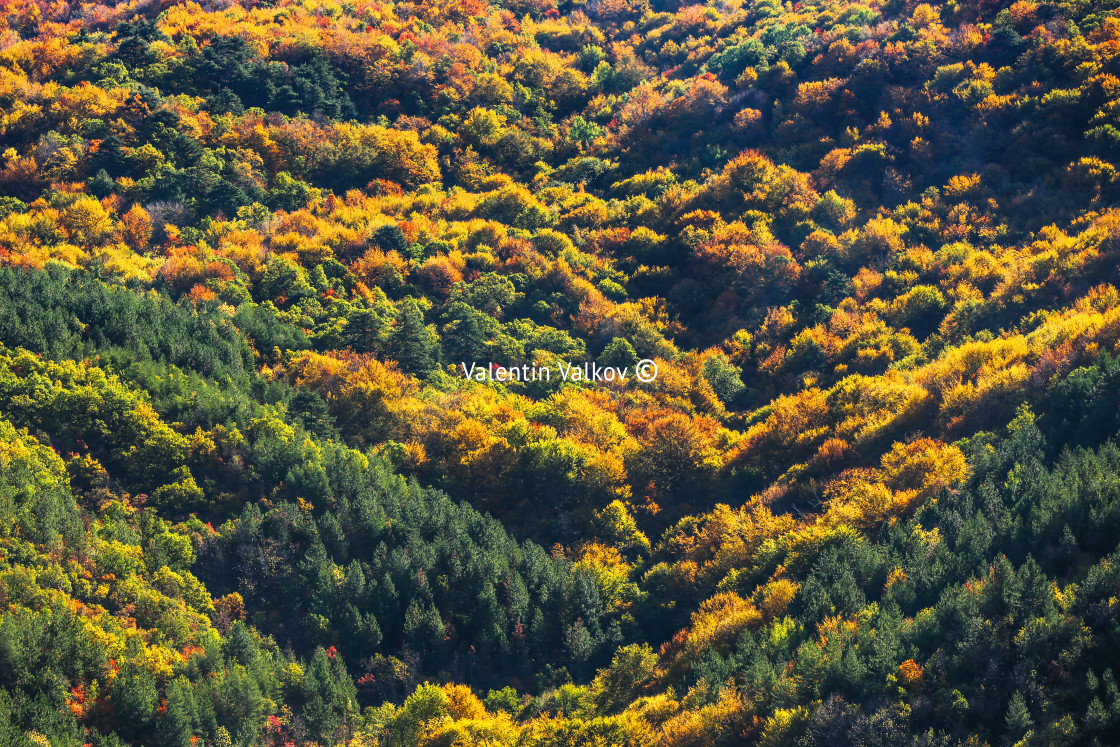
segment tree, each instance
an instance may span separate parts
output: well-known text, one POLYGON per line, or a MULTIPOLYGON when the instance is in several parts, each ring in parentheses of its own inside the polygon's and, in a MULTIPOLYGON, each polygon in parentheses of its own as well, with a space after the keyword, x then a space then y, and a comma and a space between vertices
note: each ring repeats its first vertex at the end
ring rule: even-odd
POLYGON ((402 746, 419 743, 425 734, 433 727, 447 717, 450 699, 446 691, 436 685, 426 682, 417 688, 405 701, 386 726, 392 740, 390 744, 402 746))
POLYGON ((432 367, 433 363, 433 351, 430 335, 424 323, 423 313, 418 303, 412 299, 405 299, 400 305, 390 343, 391 352, 406 372, 424 376, 432 367))
POLYGON ((407 239, 399 226, 395 224, 385 224, 376 229, 371 238, 372 242, 380 249, 384 252, 394 251, 398 253, 404 253, 408 246, 407 239))
POLYGON ((315 291, 309 283, 305 270, 292 260, 286 257, 274 255, 266 263, 261 282, 261 287, 267 299, 272 300, 284 298, 292 301, 315 295, 315 291))
POLYGON ((1017 690, 1012 696, 1010 700, 1005 720, 1008 732, 1013 741, 1023 737, 1033 726, 1033 720, 1022 692, 1017 690))
POLYGON ((584 149, 604 135, 604 129, 593 121, 589 121, 578 115, 572 120, 567 136, 568 140, 579 145, 581 149, 584 149))
POLYGON ((122 227, 121 231, 123 240, 134 252, 141 253, 146 250, 152 235, 152 229, 151 218, 148 212, 138 205, 133 205, 121 218, 122 227))
POLYGON ((718 398, 726 404, 732 401, 745 388, 738 371, 729 361, 726 355, 718 354, 707 358, 702 367, 702 375, 712 388, 718 398))
POLYGON ((564 644, 569 656, 570 661, 576 671, 576 681, 582 679, 582 666, 590 657, 594 649, 594 642, 590 633, 584 625, 582 619, 578 619, 568 628, 564 638, 564 644))
POLYGON ((625 338, 616 337, 607 344, 597 361, 600 365, 615 367, 622 369, 629 368, 632 374, 639 359, 632 345, 625 338))
POLYGON ((113 705, 116 730, 126 740, 137 742, 145 742, 154 730, 156 711, 159 704, 159 697, 154 676, 144 667, 132 660, 123 665, 110 690, 110 701, 113 705))
POLYGON ((444 333, 442 337, 447 360, 453 364, 466 363, 469 369, 471 362, 484 363, 479 358, 485 351, 483 334, 476 317, 476 311, 465 302, 457 301, 452 303, 446 315, 449 320, 444 328, 444 333))
POLYGON ((333 649, 326 650, 318 648, 306 669, 303 684, 305 703, 303 711, 310 733, 315 740, 329 743, 337 742, 347 721, 356 709, 355 690, 341 660, 333 649))
POLYGON ((96 174, 89 179, 88 186, 90 193, 100 198, 106 197, 112 193, 116 187, 116 185, 112 178, 105 169, 99 169, 96 174))
POLYGON ((377 311, 373 309, 356 308, 347 316, 344 334, 346 345, 350 350, 359 353, 377 354, 382 351, 389 325, 388 321, 377 311))
POLYGON ((652 678, 656 670, 657 656, 648 644, 631 644, 619 649, 615 654, 609 666, 597 675, 591 686, 592 696, 598 709, 603 713, 614 713, 622 710, 638 697, 642 689, 652 678))
POLYGON ((595 515, 593 526, 597 535, 608 544, 632 555, 647 555, 651 546, 648 538, 640 530, 634 519, 624 504, 618 500, 614 500, 595 515))
POLYGON ((167 702, 157 730, 160 744, 169 747, 191 747, 192 743, 194 714, 195 708, 193 694, 189 683, 183 676, 172 681, 167 690, 167 702))

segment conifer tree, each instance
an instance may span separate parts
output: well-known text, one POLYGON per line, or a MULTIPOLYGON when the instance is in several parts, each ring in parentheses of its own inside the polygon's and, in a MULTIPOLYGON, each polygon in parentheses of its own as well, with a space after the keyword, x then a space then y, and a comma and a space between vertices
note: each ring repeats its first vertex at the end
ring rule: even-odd
POLYGON ((621 337, 616 337, 609 342, 597 360, 600 365, 621 368, 630 368, 632 373, 634 367, 639 361, 637 354, 629 341, 621 337))
POLYGON ((428 331, 424 323, 423 314, 417 302, 412 299, 405 299, 401 304, 397 317, 395 330, 392 335, 392 351, 403 369, 407 372, 419 375, 427 374, 433 364, 433 354, 432 345, 428 331))
POLYGON ((1023 695, 1020 691, 1016 691, 1011 698, 1006 717, 1006 724, 1009 736, 1015 741, 1021 738, 1033 727, 1033 721, 1023 695))
POLYGON ((110 700, 114 708, 114 720, 117 726, 116 731, 128 741, 144 741, 152 732, 159 700, 155 679, 149 671, 140 664, 130 661, 121 670, 110 691, 110 700))
POLYGON ((466 362, 468 369, 471 362, 482 362, 478 359, 484 352, 484 339, 473 308, 462 302, 454 302, 446 315, 452 320, 444 327, 443 341, 448 362, 454 365, 466 362))
POLYGON ((173 681, 167 689, 167 702, 157 730, 159 742, 163 747, 190 747, 192 743, 192 727, 194 707, 194 699, 189 682, 185 678, 181 677, 173 681))

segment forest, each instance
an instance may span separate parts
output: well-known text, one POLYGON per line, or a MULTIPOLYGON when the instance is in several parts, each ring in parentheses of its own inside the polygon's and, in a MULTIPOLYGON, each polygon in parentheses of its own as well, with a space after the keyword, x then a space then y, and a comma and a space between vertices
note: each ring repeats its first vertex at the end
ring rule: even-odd
POLYGON ((0 747, 707 747, 711 746, 1032 747, 1120 743, 1120 0, 0 0, 0 747), (494 377, 493 368, 636 367, 654 365, 655 378, 494 377))

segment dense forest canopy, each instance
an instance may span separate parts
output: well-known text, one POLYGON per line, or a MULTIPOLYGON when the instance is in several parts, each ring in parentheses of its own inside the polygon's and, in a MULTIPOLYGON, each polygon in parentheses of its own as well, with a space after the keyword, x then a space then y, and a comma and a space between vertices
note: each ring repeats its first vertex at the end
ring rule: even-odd
POLYGON ((918 747, 1117 744, 1120 712, 1120 2, 773 0, 212 0, 0 0, 0 746, 335 746, 912 745, 918 747), (656 363, 653 381, 472 380, 463 367, 635 366, 656 363))

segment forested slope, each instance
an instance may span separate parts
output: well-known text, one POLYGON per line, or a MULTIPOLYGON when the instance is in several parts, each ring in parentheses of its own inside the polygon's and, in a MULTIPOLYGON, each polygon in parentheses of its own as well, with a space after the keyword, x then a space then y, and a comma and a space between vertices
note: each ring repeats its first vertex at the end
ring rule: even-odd
POLYGON ((1120 727, 1120 173, 1120 18, 1113 2, 678 2, 671 0, 60 2, 4 0, 0 17, 0 745, 1060 745, 1115 743, 1120 727), (633 367, 643 358, 657 363, 654 381, 570 382, 554 374, 562 363, 633 367), (553 366, 551 380, 471 381, 471 366, 553 366))

